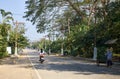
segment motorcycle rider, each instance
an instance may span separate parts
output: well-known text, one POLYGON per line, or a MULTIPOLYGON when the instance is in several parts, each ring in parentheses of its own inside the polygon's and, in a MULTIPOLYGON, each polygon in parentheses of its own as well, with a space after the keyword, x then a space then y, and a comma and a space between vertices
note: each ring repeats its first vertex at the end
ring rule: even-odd
POLYGON ((41 63, 45 60, 43 59, 44 57, 44 53, 42 48, 39 53, 39 61, 41 61, 41 63))

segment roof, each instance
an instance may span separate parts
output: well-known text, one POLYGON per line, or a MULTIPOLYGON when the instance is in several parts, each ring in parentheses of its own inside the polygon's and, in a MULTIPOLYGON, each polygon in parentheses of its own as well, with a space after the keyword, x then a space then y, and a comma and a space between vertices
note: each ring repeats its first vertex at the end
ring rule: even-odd
POLYGON ((109 40, 104 43, 106 44, 115 44, 118 39, 111 39, 113 40, 109 40))

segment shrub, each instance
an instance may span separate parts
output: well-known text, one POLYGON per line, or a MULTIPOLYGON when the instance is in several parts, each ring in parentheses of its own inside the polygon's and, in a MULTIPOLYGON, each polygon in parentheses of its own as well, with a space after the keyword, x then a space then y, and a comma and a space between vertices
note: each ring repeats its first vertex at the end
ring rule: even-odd
POLYGON ((106 59, 105 52, 106 54, 105 49, 107 48, 103 47, 99 47, 101 48, 97 48, 99 49, 97 55, 97 60, 100 62, 106 62, 106 59))
POLYGON ((0 52, 0 58, 3 58, 9 56, 7 52, 2 53, 4 52, 0 52))

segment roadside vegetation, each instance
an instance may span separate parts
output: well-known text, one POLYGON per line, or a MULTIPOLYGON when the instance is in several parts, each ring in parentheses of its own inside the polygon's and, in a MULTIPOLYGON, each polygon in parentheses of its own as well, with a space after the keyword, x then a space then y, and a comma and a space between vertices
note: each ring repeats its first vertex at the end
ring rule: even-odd
POLYGON ((0 58, 3 58, 10 55, 8 54, 7 50, 7 47, 11 47, 12 52, 10 53, 14 54, 15 47, 15 43, 17 40, 17 45, 18 49, 21 49, 27 46, 28 44, 28 39, 24 36, 25 30, 26 29, 22 26, 19 26, 18 29, 20 31, 16 31, 16 26, 12 23, 14 22, 14 18, 12 17, 12 13, 10 12, 8 12, 2 9, 0 9, 0 15, 1 13, 0 18, 0 58), (17 39, 16 41, 16 37, 17 35, 17 39))
POLYGON ((93 48, 96 47, 97 47, 98 51, 98 56, 104 55, 105 52, 107 47, 111 47, 113 48, 113 52, 116 56, 117 53, 119 57, 120 51, 120 6, 120 1, 118 0, 71 0, 27 0, 26 2, 26 6, 27 10, 25 13, 27 14, 23 17, 25 18, 29 21, 36 25, 37 31, 37 32, 41 33, 45 32, 49 33, 46 36, 47 39, 42 40, 32 45, 36 48, 43 48, 47 51, 49 50, 47 49, 51 49, 51 52, 56 53, 60 53, 62 48, 68 55, 76 56, 80 56, 89 58, 93 57, 93 48), (115 41, 113 43, 113 40, 117 40, 115 41))

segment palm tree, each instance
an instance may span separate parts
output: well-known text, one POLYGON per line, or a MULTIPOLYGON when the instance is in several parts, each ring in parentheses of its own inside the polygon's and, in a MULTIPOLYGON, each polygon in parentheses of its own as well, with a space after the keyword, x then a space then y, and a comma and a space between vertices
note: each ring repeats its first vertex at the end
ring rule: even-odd
POLYGON ((10 21, 11 19, 13 21, 12 13, 10 12, 6 12, 5 10, 1 9, 0 8, 0 12, 2 16, 2 20, 1 23, 6 23, 10 21))
POLYGON ((4 29, 3 33, 7 34, 7 36, 8 36, 10 28, 10 26, 9 22, 14 20, 12 16, 12 14, 13 13, 9 12, 4 11, 6 10, 0 9, 1 17, 2 18, 1 23, 3 26, 2 28, 4 29))
POLYGON ((6 12, 5 10, 1 9, 0 8, 1 17, 2 19, 0 25, 0 53, 3 57, 6 52, 6 49, 8 41, 7 38, 9 33, 10 27, 11 25, 9 23, 11 19, 13 22, 12 13, 10 12, 6 12))

